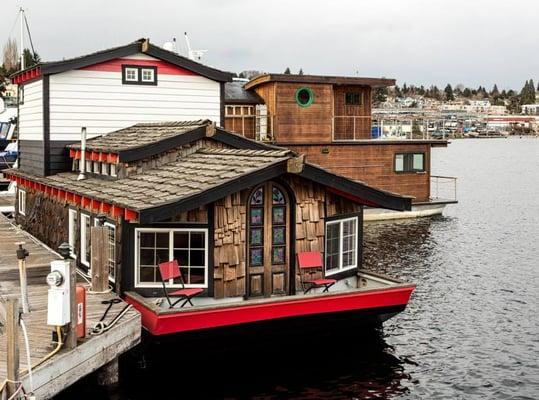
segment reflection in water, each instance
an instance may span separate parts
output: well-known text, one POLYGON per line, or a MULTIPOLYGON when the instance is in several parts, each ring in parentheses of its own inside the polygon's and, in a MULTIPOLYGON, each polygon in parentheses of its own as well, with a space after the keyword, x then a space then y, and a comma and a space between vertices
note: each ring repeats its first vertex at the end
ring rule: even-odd
MULTIPOLYGON (((459 176, 459 204, 448 208, 444 217, 366 224, 364 262, 366 268, 416 283, 417 287, 406 310, 384 323, 384 331, 372 330, 362 334, 352 327, 343 333, 335 331, 328 337, 292 338, 280 345, 258 336, 243 344, 241 354, 228 348, 228 338, 224 337, 216 342, 217 350, 193 352, 195 356, 186 356, 184 347, 174 353, 171 346, 145 352, 156 357, 144 371, 128 358, 123 371, 121 399, 175 398, 232 399, 362 399, 382 398, 431 399, 539 399, 539 263, 539 140, 455 140, 448 149, 434 150, 433 173, 459 176), (324 349, 323 355, 314 352, 324 349)), ((64 394, 62 398, 107 398, 87 380, 64 394)))

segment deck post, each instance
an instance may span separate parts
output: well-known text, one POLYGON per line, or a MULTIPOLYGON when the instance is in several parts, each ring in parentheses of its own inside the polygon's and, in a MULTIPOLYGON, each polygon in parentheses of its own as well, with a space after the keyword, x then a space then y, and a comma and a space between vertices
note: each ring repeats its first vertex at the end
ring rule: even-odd
POLYGON ((5 298, 6 316, 6 326, 7 348, 7 378, 8 382, 6 386, 7 390, 8 399, 15 394, 17 390, 17 383, 19 380, 19 336, 18 330, 19 318, 19 301, 17 296, 8 296, 5 298))
POLYGON ((70 321, 65 328, 66 332, 66 336, 64 345, 66 349, 72 350, 77 347, 77 333, 76 331, 78 318, 77 317, 76 288, 76 268, 70 256, 71 248, 67 243, 62 243, 58 249, 58 253, 64 258, 63 262, 65 262, 69 272, 70 300, 70 321))
POLYGON ((108 266, 109 253, 108 242, 108 228, 102 225, 91 228, 91 274, 92 292, 105 292, 108 288, 109 275, 108 266))
POLYGON ((118 385, 119 381, 119 360, 117 356, 108 363, 102 366, 97 372, 97 381, 98 385, 107 387, 110 389, 114 389, 118 385))

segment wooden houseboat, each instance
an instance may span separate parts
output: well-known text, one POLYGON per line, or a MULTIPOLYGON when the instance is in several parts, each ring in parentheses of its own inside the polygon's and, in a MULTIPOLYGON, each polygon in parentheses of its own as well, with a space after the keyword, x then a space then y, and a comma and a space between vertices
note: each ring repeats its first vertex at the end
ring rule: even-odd
POLYGON ((308 161, 354 180, 359 180, 377 188, 414 197, 412 211, 405 213, 389 213, 384 210, 371 208, 365 211, 367 219, 387 219, 439 214, 445 205, 456 202, 455 198, 434 198, 431 192, 431 147, 446 147, 448 142, 444 140, 388 140, 371 138, 372 118, 372 94, 374 89, 394 85, 396 80, 389 79, 280 74, 263 74, 242 85, 240 81, 225 84, 225 125, 228 129, 252 139, 266 141, 306 155, 308 161))
POLYGON ((335 323, 361 319, 366 322, 380 322, 403 310, 415 286, 362 270, 362 221, 364 205, 401 211, 410 210, 412 198, 393 194, 331 172, 308 162, 296 152, 255 141, 219 128, 211 120, 142 123, 89 139, 84 154, 78 143, 68 145, 64 164, 71 163, 69 170, 47 175, 30 172, 45 170, 43 159, 21 158, 21 168, 7 171, 8 178, 17 182, 16 220, 24 229, 54 249, 63 241, 72 245, 72 256, 83 270, 91 269, 91 226, 102 223, 109 228, 109 278, 116 291, 141 312, 144 326, 152 336, 279 323, 301 330, 305 319, 335 323), (166 299, 181 290, 192 304, 170 306, 166 299), (177 260, 182 278, 168 272, 175 270, 173 260, 177 260))

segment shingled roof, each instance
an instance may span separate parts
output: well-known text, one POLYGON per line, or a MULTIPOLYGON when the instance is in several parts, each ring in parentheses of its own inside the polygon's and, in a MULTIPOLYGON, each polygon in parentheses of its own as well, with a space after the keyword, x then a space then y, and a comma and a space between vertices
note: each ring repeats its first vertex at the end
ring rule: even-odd
MULTIPOLYGON (((280 148, 251 140, 241 136, 216 127, 211 120, 196 120, 194 121, 185 121, 141 123, 87 140, 86 145, 86 151, 110 153, 118 154, 120 162, 127 162, 153 156, 179 146, 207 137, 238 148, 257 150, 272 150, 280 148)), ((80 150, 81 143, 67 145, 68 149, 80 150)))
POLYGON ((264 100, 255 92, 246 90, 244 87, 245 82, 238 81, 234 81, 225 83, 225 103, 230 104, 264 104, 264 100))

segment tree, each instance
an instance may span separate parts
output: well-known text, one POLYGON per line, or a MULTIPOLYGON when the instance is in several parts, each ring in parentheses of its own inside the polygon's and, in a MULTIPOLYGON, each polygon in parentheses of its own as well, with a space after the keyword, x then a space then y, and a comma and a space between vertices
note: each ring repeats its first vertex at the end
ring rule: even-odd
POLYGON ((495 83, 490 93, 490 96, 494 98, 495 98, 499 95, 499 91, 497 86, 495 83))
POLYGON ((380 87, 382 88, 377 88, 374 93, 374 101, 377 105, 378 104, 385 102, 387 100, 388 90, 386 87, 380 87))
POLYGON ((25 68, 26 68, 30 67, 39 63, 41 59, 37 52, 31 52, 29 48, 25 48, 23 53, 25 68))
POLYGON ((301 67, 298 74, 299 75, 304 75, 304 73, 301 67))
POLYGON ((466 98, 470 98, 472 95, 472 91, 468 88, 467 87, 463 90, 462 95, 466 98))
POLYGON ((10 38, 6 43, 3 49, 3 68, 8 76, 9 75, 17 70, 19 60, 17 42, 16 44, 15 40, 10 38))
POLYGON ((445 94, 445 100, 448 101, 454 101, 455 99, 453 92, 453 90, 450 84, 447 84, 447 85, 444 90, 445 94))
POLYGON ((404 87, 407 85, 405 84, 404 84, 402 92, 398 85, 395 85, 394 90, 394 94, 396 98, 399 98, 403 97, 404 87))
POLYGON ((291 71, 289 67, 287 67, 284 72, 284 74, 291 74, 291 71))
POLYGON ((532 79, 531 81, 526 81, 520 93, 520 105, 529 104, 533 104, 535 101, 535 87, 532 79))

